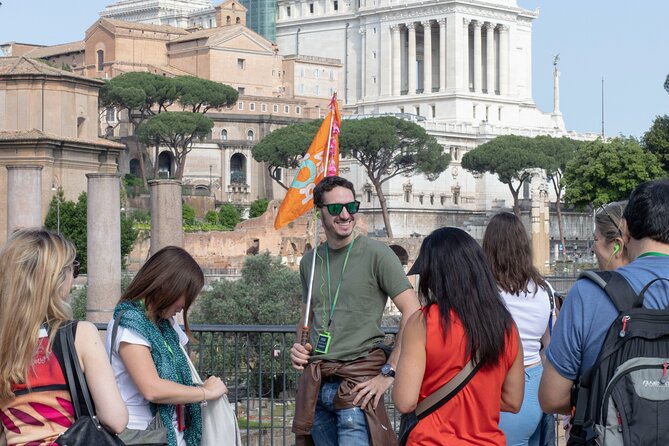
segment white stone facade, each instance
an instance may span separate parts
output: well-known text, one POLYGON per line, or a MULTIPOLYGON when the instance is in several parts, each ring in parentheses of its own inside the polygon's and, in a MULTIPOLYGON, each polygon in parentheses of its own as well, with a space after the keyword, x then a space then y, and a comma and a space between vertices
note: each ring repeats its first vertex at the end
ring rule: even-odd
POLYGON ((210 28, 216 26, 215 17, 215 11, 210 0, 122 0, 106 7, 100 14, 103 17, 133 22, 161 25, 167 25, 184 28, 194 25, 193 18, 197 16, 197 24, 203 27, 210 28))
MULTIPOLYGON (((566 131, 558 106, 552 115, 538 110, 532 98, 532 22, 539 13, 519 8, 515 0, 359 0, 345 1, 323 0, 278 0, 277 41, 280 52, 285 55, 333 57, 342 60, 344 72, 339 82, 340 98, 344 100, 346 113, 363 116, 393 113, 416 120, 451 153, 451 165, 436 181, 430 182, 424 176, 397 177, 384 184, 395 236, 407 236, 414 232, 427 233, 431 228, 418 228, 413 224, 416 215, 427 213, 432 229, 451 214, 463 211, 484 211, 496 207, 512 206, 512 197, 507 187, 489 175, 475 176, 461 168, 462 155, 482 143, 503 134, 568 136, 580 139, 593 139, 594 135, 577 135, 566 131)), ((353 162, 345 160, 342 164, 344 175, 353 180, 366 209, 379 209, 378 199, 367 178, 366 172, 353 162)), ((521 198, 528 198, 545 180, 537 176, 529 189, 521 193, 521 198)), ((384 226, 381 218, 371 218, 370 230, 379 233, 384 226)))

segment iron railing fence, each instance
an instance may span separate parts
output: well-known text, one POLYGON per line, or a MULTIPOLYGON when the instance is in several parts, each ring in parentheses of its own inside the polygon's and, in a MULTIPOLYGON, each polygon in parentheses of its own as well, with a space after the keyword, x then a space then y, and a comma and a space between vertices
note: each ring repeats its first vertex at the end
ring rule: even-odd
MULTIPOLYGON (((292 368, 290 361, 290 349, 295 339, 296 327, 283 325, 191 325, 191 330, 196 342, 189 343, 187 349, 196 367, 203 379, 210 375, 220 376, 229 388, 228 398, 235 408, 242 436, 242 444, 249 446, 290 446, 296 443, 291 429, 295 406, 295 395, 298 372, 292 368)), ((400 415, 393 406, 389 390, 383 398, 395 431, 399 430, 400 415)), ((394 342, 398 327, 385 327, 386 342, 394 342)), ((100 331, 106 331, 106 324, 96 324, 100 331)))

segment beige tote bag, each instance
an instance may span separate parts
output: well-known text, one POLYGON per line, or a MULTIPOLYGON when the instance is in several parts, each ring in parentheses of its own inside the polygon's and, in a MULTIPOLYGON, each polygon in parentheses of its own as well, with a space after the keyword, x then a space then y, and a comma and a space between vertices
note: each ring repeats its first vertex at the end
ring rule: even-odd
MULTIPOLYGON (((225 394, 221 398, 209 401, 202 408, 202 437, 200 446, 241 446, 241 441, 240 432, 233 405, 231 405, 225 394)), ((203 382, 199 375, 185 349, 184 352, 188 360, 192 375, 194 384, 202 386, 203 382)))

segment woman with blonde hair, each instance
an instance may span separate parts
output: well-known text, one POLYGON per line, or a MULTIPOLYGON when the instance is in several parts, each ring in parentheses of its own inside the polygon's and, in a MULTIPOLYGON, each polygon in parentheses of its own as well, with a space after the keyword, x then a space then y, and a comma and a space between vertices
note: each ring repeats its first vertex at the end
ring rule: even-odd
MULTIPOLYGON (((22 229, 12 234, 0 252, 0 417, 7 443, 13 445, 29 445, 34 446, 51 445, 57 437, 73 424, 74 413, 63 366, 64 357, 58 342, 54 342, 59 329, 72 322, 71 310, 66 300, 79 267, 75 259, 75 249, 72 243, 59 234, 43 229, 22 229)), ((96 327, 90 322, 78 322, 73 325, 76 351, 100 422, 111 432, 118 433, 125 428, 128 418, 127 411, 115 384, 114 377, 96 327)))
POLYGON ((614 202, 601 206, 595 216, 595 221, 594 242, 592 247, 592 251, 595 255, 600 270, 614 270, 631 262, 623 238, 623 214, 627 201, 621 201, 619 202, 614 202))
POLYGON ((204 285, 204 276, 197 262, 183 249, 175 246, 168 246, 155 253, 141 268, 116 306, 113 319, 109 322, 106 345, 107 349, 112 352, 112 365, 122 396, 129 409, 129 429, 146 429, 155 417, 159 417, 163 425, 167 427, 169 446, 200 446, 202 422, 200 405, 219 398, 227 392, 227 388, 220 378, 212 376, 207 379, 202 387, 195 386, 187 358, 182 347, 186 344, 190 335, 188 320, 188 311, 204 285), (111 340, 115 319, 120 317, 118 331, 113 346, 111 340), (181 329, 174 316, 182 311, 185 332, 181 329))

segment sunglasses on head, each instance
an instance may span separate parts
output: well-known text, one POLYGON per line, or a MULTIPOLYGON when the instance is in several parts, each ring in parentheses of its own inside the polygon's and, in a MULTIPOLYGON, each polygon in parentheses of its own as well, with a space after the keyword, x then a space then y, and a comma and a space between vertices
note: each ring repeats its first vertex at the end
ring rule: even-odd
POLYGON ((597 213, 603 213, 615 227, 622 238, 623 235, 621 225, 622 222, 620 220, 617 224, 616 222, 609 213, 604 205, 602 203, 599 208, 599 212, 597 213))
POLYGON ((327 208, 328 212, 331 216, 336 216, 340 215, 343 209, 346 208, 347 212, 352 215, 357 213, 359 211, 360 203, 359 201, 353 201, 345 204, 339 203, 325 204, 322 206, 327 208))
POLYGON ((75 279, 79 276, 80 272, 80 262, 76 260, 74 260, 72 264, 73 272, 73 278, 75 279))

